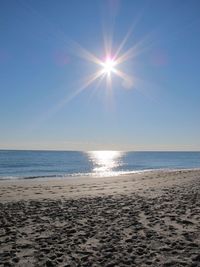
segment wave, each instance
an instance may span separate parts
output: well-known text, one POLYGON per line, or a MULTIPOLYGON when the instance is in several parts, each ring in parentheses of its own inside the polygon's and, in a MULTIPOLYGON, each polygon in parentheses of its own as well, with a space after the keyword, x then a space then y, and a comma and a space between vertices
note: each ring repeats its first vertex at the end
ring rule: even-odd
POLYGON ((19 180, 44 179, 58 178, 63 179, 67 178, 84 177, 110 177, 124 175, 138 173, 142 173, 147 171, 149 170, 139 170, 135 171, 122 171, 104 172, 97 172, 79 173, 70 173, 62 175, 63 174, 51 175, 43 175, 25 176, 6 176, 0 177, 0 180, 19 180))
POLYGON ((44 175, 24 176, 6 176, 0 177, 0 180, 23 180, 42 179, 68 179, 72 178, 89 177, 115 177, 123 175, 136 174, 141 174, 145 172, 162 172, 180 171, 184 171, 189 170, 187 171, 196 170, 200 170, 200 168, 159 168, 161 169, 158 168, 154 169, 148 169, 121 171, 104 172, 100 172, 76 173, 61 174, 49 175, 44 175))
POLYGON ((100 177, 112 177, 124 175, 145 173, 146 172, 162 172, 181 171, 185 171, 200 170, 200 168, 148 168, 150 169, 130 170, 124 171, 124 170, 104 172, 86 172, 88 173, 81 172, 75 173, 55 174, 38 175, 22 176, 0 176, 0 180, 27 180, 40 179, 44 180, 49 179, 68 179, 72 178, 91 177, 97 178, 100 177))

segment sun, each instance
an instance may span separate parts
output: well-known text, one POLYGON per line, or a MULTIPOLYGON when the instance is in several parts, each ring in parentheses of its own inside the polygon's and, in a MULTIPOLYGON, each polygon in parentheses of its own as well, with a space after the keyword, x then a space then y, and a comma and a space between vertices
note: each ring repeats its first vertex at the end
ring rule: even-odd
POLYGON ((108 75, 112 74, 111 73, 111 72, 115 72, 116 61, 110 57, 107 57, 105 61, 103 62, 102 63, 103 71, 102 69, 103 73, 104 73, 108 75))
POLYGON ((122 52, 132 31, 132 27, 131 29, 126 35, 118 47, 112 47, 112 36, 104 37, 104 58, 99 57, 92 53, 88 50, 83 47, 78 43, 71 41, 72 49, 74 49, 75 54, 91 63, 95 64, 95 71, 93 72, 82 80, 80 85, 73 92, 63 103, 66 103, 78 95, 84 90, 89 87, 96 82, 96 86, 92 86, 94 92, 97 90, 102 82, 105 81, 104 87, 106 91, 106 95, 112 95, 113 87, 113 80, 114 76, 118 78, 118 82, 121 82, 122 88, 129 89, 135 87, 136 78, 133 74, 129 75, 129 74, 123 71, 123 64, 129 60, 134 58, 147 47, 143 47, 143 39, 139 42, 134 44, 133 46, 122 52))

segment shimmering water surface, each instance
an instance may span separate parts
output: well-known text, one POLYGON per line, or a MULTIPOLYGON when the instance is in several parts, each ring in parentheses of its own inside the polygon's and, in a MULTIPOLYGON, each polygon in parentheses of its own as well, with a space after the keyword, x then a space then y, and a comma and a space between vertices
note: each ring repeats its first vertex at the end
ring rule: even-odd
POLYGON ((91 151, 87 152, 69 151, 24 151, 4 150, 0 150, 0 179, 8 179, 29 178, 60 177, 93 176, 111 176, 151 170, 164 169, 183 169, 200 168, 200 152, 130 152, 108 151, 91 151))

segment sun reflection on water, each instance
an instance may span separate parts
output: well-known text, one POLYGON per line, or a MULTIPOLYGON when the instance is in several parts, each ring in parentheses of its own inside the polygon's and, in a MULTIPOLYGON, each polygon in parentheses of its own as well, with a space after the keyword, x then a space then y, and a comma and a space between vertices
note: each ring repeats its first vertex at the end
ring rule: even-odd
POLYGON ((96 176, 113 176, 117 174, 116 170, 120 165, 120 158, 122 157, 123 153, 119 151, 90 151, 89 154, 90 161, 92 162, 93 166, 93 174, 96 176))

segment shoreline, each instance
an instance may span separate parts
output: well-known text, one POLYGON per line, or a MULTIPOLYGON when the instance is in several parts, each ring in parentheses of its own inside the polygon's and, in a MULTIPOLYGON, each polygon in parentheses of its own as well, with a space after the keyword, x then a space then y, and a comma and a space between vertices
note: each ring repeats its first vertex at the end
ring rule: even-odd
POLYGON ((32 199, 61 198, 65 199, 73 198, 80 198, 84 196, 89 196, 116 194, 128 194, 134 192, 144 192, 149 189, 156 188, 156 195, 162 187, 170 187, 183 184, 185 182, 189 182, 194 179, 199 175, 200 177, 200 169, 182 169, 180 170, 170 170, 166 171, 160 170, 116 176, 104 177, 93 177, 83 176, 79 177, 59 178, 56 177, 51 179, 27 179, 5 180, 0 180, 0 202, 26 200, 32 199))
POLYGON ((107 178, 93 178, 62 180, 33 181, 27 180, 19 181, 0 181, 0 266, 45 266, 75 266, 107 267, 144 266, 162 267, 173 266, 188 266, 199 267, 200 256, 200 170, 180 171, 149 173, 107 178))
POLYGON ((137 174, 154 173, 163 173, 183 171, 200 171, 200 167, 196 167, 194 168, 170 168, 150 169, 141 170, 129 171, 121 171, 115 172, 114 171, 112 175, 105 175, 107 174, 100 175, 97 173, 87 173, 77 174, 79 173, 62 175, 61 174, 57 175, 53 175, 33 176, 0 176, 0 182, 3 181, 15 181, 13 182, 20 180, 24 181, 25 180, 32 180, 43 181, 63 179, 80 179, 85 178, 83 179, 90 178, 107 178, 114 177, 129 176, 137 174))

